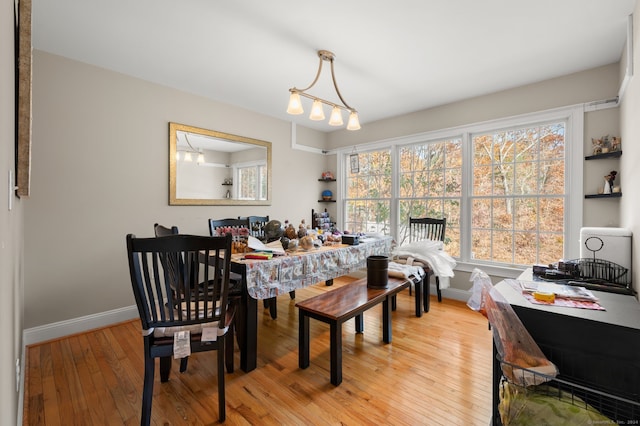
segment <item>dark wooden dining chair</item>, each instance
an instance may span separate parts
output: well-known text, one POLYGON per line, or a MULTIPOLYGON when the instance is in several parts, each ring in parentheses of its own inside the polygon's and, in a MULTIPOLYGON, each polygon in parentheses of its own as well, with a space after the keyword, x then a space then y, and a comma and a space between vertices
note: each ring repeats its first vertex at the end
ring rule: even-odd
MULTIPOLYGON (((415 218, 409 217, 409 238, 410 242, 424 240, 431 240, 444 242, 445 238, 446 224, 446 218, 441 219, 425 217, 426 218, 415 218)), ((438 303, 442 301, 442 299, 439 278, 436 274, 435 279, 438 303)), ((425 283, 425 285, 429 285, 429 283, 425 283)))
POLYGON ((225 355, 226 335, 231 326, 234 315, 233 308, 229 304, 229 278, 231 254, 231 236, 213 237, 175 234, 153 238, 137 238, 130 233, 126 238, 129 268, 132 287, 141 322, 144 345, 144 362, 145 366, 142 404, 141 425, 150 425, 155 369, 155 358, 160 358, 160 382, 168 382, 175 347, 174 338, 183 338, 190 349, 190 353, 217 350, 217 372, 219 419, 222 423, 226 418, 225 401, 225 355), (213 339, 203 341, 203 332, 213 335, 213 339), (203 290, 199 283, 207 283, 203 290))
POLYGON ((266 216, 247 216, 245 217, 239 216, 238 219, 243 220, 248 220, 249 226, 249 231, 250 235, 266 243, 266 236, 264 231, 264 227, 269 221, 269 215, 266 216))
MULTIPOLYGON (((234 373, 234 334, 237 334, 238 340, 238 344, 241 345, 241 338, 242 328, 239 324, 241 320, 236 316, 227 334, 227 344, 225 348, 226 352, 225 356, 227 369, 229 373, 234 373)), ((235 312, 239 312, 241 308, 241 277, 237 274, 230 272, 229 302, 233 307, 235 312)), ((178 226, 167 227, 156 223, 154 225, 154 233, 156 237, 160 237, 179 234, 178 226)), ((188 356, 180 359, 180 372, 186 372, 188 364, 188 356)), ((177 270, 178 267, 173 260, 174 265, 169 266, 170 269, 177 270)), ((206 285, 199 283, 200 291, 206 285)), ((172 260, 170 259, 160 259, 165 262, 172 260)), ((169 265, 163 265, 164 268, 169 265)))

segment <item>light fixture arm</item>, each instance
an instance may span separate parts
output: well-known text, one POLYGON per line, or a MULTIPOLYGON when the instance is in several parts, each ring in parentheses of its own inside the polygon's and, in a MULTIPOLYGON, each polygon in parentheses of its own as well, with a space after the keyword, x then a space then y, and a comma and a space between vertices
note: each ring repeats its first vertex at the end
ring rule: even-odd
POLYGON ((319 65, 317 73, 314 79, 310 85, 303 89, 294 88, 290 89, 290 93, 297 93, 300 95, 313 100, 317 99, 324 103, 333 107, 337 107, 352 112, 357 112, 355 109, 348 105, 342 96, 337 84, 334 71, 334 62, 335 56, 332 52, 325 50, 318 50, 319 61, 319 65), (343 105, 336 104, 314 96, 306 94, 305 92, 313 87, 317 82, 321 74, 323 63, 325 61, 330 61, 331 70, 331 75, 333 84, 336 92, 343 105))
POLYGON ((343 98, 340 92, 335 78, 334 69, 334 64, 333 60, 334 58, 333 53, 330 59, 331 69, 332 82, 333 80, 334 87, 339 98, 342 102, 350 111, 354 111, 355 113, 355 109, 349 106, 343 98))
POLYGON ((198 150, 194 149, 190 142, 189 142, 187 134, 185 132, 185 139, 188 145, 191 149, 192 152, 196 153, 200 152, 198 150))
MULTIPOLYGON (((303 89, 298 89, 294 87, 292 90, 297 91, 298 93, 307 91, 308 90, 312 88, 317 82, 321 74, 323 63, 324 58, 323 56, 323 52, 327 52, 328 51, 326 51, 321 50, 319 52, 318 50, 319 61, 319 65, 317 73, 314 79, 311 84, 307 87, 303 89)), ((331 56, 331 61, 333 58, 333 56, 331 56)), ((330 51, 329 54, 333 55, 330 51)), ((328 57, 327 60, 329 60, 328 57)))

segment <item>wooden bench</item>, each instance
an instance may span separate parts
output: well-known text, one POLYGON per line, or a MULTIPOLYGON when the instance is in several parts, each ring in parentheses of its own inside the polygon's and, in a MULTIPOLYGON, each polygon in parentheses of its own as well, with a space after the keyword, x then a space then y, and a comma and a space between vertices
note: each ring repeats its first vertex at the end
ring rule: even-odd
POLYGON ((362 333, 364 329, 363 315, 365 311, 379 303, 383 304, 382 322, 383 326, 383 342, 388 343, 392 341, 391 316, 394 296, 401 291, 409 287, 412 281, 415 285, 416 296, 415 301, 416 316, 422 316, 422 290, 423 280, 417 279, 405 279, 389 277, 388 288, 367 288, 367 278, 360 279, 317 296, 307 299, 296 304, 299 310, 299 367, 303 369, 309 367, 310 349, 309 317, 330 324, 330 355, 331 383, 336 386, 342 382, 342 324, 355 316, 357 333, 362 333))

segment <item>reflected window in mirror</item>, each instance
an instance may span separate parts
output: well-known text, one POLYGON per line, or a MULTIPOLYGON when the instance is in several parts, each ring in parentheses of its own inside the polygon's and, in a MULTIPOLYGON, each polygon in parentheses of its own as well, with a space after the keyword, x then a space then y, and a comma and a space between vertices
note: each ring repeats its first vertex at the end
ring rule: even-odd
POLYGON ((170 205, 270 205, 271 177, 271 143, 255 139, 170 122, 170 205))
POLYGON ((237 170, 237 176, 236 180, 238 189, 238 199, 253 199, 262 200, 266 199, 267 193, 267 169, 266 164, 258 164, 254 165, 241 166, 237 170))

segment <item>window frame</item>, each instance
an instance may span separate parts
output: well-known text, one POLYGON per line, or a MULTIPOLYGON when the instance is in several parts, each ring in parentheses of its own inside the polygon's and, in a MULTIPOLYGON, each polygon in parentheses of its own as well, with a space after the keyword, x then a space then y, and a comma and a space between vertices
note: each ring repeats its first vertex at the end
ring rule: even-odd
POLYGON ((250 162, 241 163, 234 165, 234 178, 236 183, 237 191, 235 196, 240 200, 266 200, 267 198, 263 190, 267 183, 268 175, 266 171, 267 164, 263 161, 254 161, 250 162), (256 179, 254 190, 256 194, 255 198, 244 198, 240 195, 242 184, 241 186, 242 180, 240 176, 242 170, 246 170, 249 169, 255 169, 256 179), (262 169, 266 170, 264 176, 260 173, 262 169))
POLYGON ((337 221, 340 229, 345 222, 347 185, 347 168, 349 164, 349 156, 355 152, 365 152, 386 149, 391 149, 392 178, 390 223, 392 238, 397 239, 396 233, 399 228, 399 180, 397 176, 399 169, 399 147, 460 137, 462 141, 462 196, 460 210, 460 256, 457 260, 456 270, 470 272, 479 267, 489 274, 508 277, 516 277, 524 269, 516 265, 511 266, 471 258, 471 243, 470 239, 471 221, 470 201, 472 196, 471 178, 472 174, 472 135, 485 132, 540 124, 552 121, 565 121, 565 179, 564 246, 563 250, 565 258, 577 258, 579 254, 579 237, 583 214, 583 197, 584 105, 576 105, 537 112, 524 114, 406 136, 350 146, 336 150, 338 177, 340 184, 337 188, 337 221))

